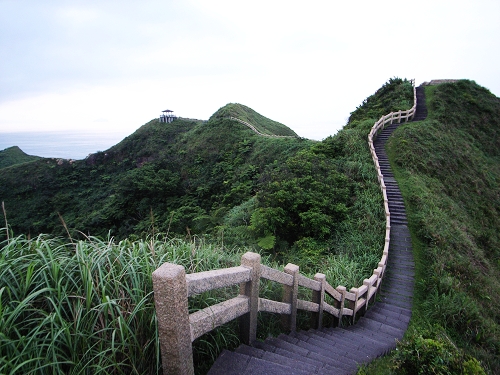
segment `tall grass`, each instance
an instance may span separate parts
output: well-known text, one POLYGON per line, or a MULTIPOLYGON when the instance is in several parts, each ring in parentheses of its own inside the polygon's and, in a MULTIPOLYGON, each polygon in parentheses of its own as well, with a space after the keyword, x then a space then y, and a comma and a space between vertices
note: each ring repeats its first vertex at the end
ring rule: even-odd
MULTIPOLYGON (((0 229, 0 258, 0 374, 100 374, 116 373, 149 374, 161 373, 161 360, 152 286, 152 272, 166 261, 183 265, 188 273, 235 266, 239 264, 245 248, 229 250, 194 237, 188 242, 159 235, 143 240, 129 240, 117 241, 111 237, 104 239, 91 237, 78 241, 42 235, 30 239, 25 236, 6 236, 5 229, 0 229)), ((353 258, 353 254, 327 254, 315 264, 304 265, 303 269, 310 277, 316 272, 324 272, 332 285, 356 286, 359 277, 367 277, 358 270, 365 268, 371 273, 372 256, 359 255, 353 258)), ((236 320, 203 336, 193 343, 197 373, 204 373, 223 348, 230 349, 240 345, 236 320)), ((209 292, 190 298, 189 309, 193 311, 212 305, 238 293, 235 288, 209 292)), ((262 314, 259 318, 258 337, 262 339, 280 333, 280 315, 262 314)), ((260 295, 275 300, 281 300, 281 285, 263 280, 260 295)), ((262 263, 277 269, 283 269, 284 264, 278 264, 263 254, 262 263)), ((302 314, 298 325, 307 329, 308 321, 307 314, 302 314)))
POLYGON ((0 268, 0 374, 30 373, 35 374, 59 374, 133 373, 140 374, 159 373, 161 368, 151 275, 154 270, 166 261, 183 264, 189 272, 193 272, 236 265, 240 258, 232 252, 223 252, 206 244, 188 243, 179 240, 154 238, 148 240, 115 242, 111 237, 105 240, 92 237, 73 243, 61 239, 41 235, 30 240, 22 236, 12 238, 1 243, 0 268))

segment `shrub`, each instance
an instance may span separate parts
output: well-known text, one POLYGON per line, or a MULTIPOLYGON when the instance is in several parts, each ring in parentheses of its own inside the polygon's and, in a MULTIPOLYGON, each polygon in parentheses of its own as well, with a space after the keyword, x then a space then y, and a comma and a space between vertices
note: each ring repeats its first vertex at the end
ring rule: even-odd
POLYGON ((415 335, 398 344, 396 353, 392 360, 394 364, 393 368, 397 374, 419 375, 434 374, 444 375, 453 374, 473 374, 478 375, 485 374, 484 370, 477 359, 468 356, 458 349, 446 335, 441 333, 433 338, 429 337, 425 337, 421 334, 415 335))

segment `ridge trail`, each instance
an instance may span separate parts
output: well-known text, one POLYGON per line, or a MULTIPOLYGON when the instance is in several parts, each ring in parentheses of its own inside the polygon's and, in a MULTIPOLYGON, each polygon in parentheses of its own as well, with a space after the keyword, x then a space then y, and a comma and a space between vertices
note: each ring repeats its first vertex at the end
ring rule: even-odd
POLYGON ((297 138, 294 136, 283 136, 271 134, 265 134, 260 132, 251 124, 240 119, 235 117, 229 116, 227 118, 238 122, 248 127, 252 130, 257 134, 261 136, 267 137, 278 138, 297 138))
MULTIPOLYGON (((242 345, 233 352, 224 350, 209 371, 207 375, 266 374, 270 375, 277 374, 297 375, 308 374, 355 374, 361 364, 367 363, 395 348, 397 340, 401 340, 408 326, 411 316, 414 282, 414 263, 410 236, 403 198, 393 174, 384 148, 387 140, 400 123, 387 125, 378 135, 374 143, 375 150, 386 187, 391 229, 387 270, 377 302, 353 325, 343 327, 327 328, 282 334, 277 337, 255 342, 251 346, 242 345)), ((417 107, 413 121, 423 120, 427 115, 423 87, 417 87, 416 92, 417 107)), ((252 128, 257 133, 264 136, 249 124, 241 120, 230 117, 252 128)))

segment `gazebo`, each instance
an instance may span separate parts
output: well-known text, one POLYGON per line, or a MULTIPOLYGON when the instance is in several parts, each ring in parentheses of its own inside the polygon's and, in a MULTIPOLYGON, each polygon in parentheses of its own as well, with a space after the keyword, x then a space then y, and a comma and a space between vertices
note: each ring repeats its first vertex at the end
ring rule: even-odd
POLYGON ((163 110, 161 116, 160 114, 159 121, 161 122, 170 123, 174 121, 174 120, 178 117, 174 115, 172 110, 170 110, 166 109, 168 110, 163 110))

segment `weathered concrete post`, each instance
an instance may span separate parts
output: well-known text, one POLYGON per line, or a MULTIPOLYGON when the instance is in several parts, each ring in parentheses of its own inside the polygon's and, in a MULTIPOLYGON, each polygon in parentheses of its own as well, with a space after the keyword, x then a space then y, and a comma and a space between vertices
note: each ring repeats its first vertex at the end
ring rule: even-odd
POLYGON ((345 303, 346 287, 344 286, 339 286, 335 289, 341 294, 341 300, 339 303, 339 308, 338 306, 339 311, 339 315, 338 319, 337 326, 341 326, 342 322, 343 312, 344 305, 345 303))
POLYGON ((165 375, 190 375, 194 374, 193 358, 188 306, 187 287, 184 267, 170 263, 166 263, 153 272, 152 277, 156 311, 160 341, 163 371, 165 375))
POLYGON ((381 287, 382 277, 382 267, 378 266, 374 271, 374 275, 375 274, 377 278, 376 287, 377 288, 372 298, 373 304, 376 300, 376 297, 381 287))
POLYGON ((321 289, 318 291, 312 290, 312 302, 319 304, 318 312, 313 312, 311 315, 311 326, 316 329, 321 329, 323 320, 323 310, 324 306, 323 305, 325 289, 326 276, 322 273, 318 273, 314 276, 314 280, 321 283, 321 289))
POLYGON ((241 265, 251 269, 251 278, 249 282, 243 283, 240 286, 240 294, 246 295, 249 299, 250 309, 249 313, 243 315, 240 319, 240 334, 242 342, 249 345, 256 340, 257 320, 258 314, 259 294, 259 290, 261 271, 260 263, 261 257, 258 253, 247 252, 242 257, 241 265))
POLYGON ((370 280, 368 279, 364 279, 363 281, 363 285, 366 286, 367 290, 366 294, 365 303, 363 311, 364 311, 363 314, 367 312, 368 311, 368 307, 370 300, 368 297, 370 289, 370 280))
POLYGON ((352 319, 352 323, 350 324, 354 324, 356 322, 355 318, 356 319, 357 310, 359 302, 359 292, 358 288, 353 287, 350 289, 350 293, 354 294, 354 301, 351 302, 353 312, 352 319))
POLYGON ((285 330, 294 331, 296 330, 297 310, 298 288, 298 284, 299 266, 289 263, 288 263, 284 270, 285 273, 290 274, 293 278, 293 286, 283 285, 283 302, 291 304, 291 315, 282 315, 282 325, 285 330))

